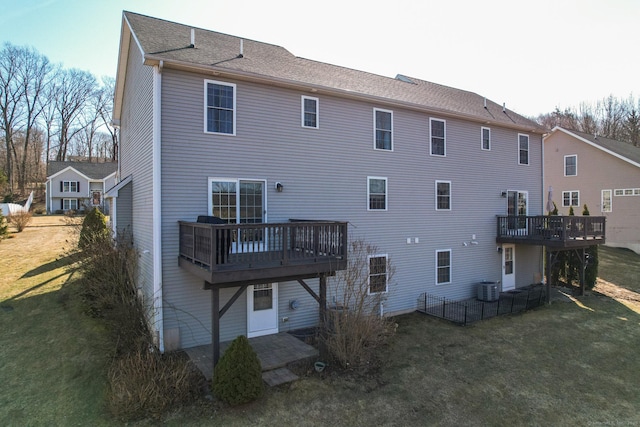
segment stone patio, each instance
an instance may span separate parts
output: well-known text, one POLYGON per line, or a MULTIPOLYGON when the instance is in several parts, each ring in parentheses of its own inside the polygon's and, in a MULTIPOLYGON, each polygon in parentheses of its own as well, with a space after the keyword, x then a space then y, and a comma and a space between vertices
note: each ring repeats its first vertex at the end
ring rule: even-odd
MULTIPOLYGON (((276 385, 286 382, 294 381, 298 377, 286 368, 288 364, 305 359, 318 357, 319 353, 317 349, 307 344, 288 333, 282 332, 281 333, 252 338, 248 340, 260 360, 263 372, 263 379, 270 385, 276 385)), ((212 345, 204 345, 184 350, 209 382, 212 378, 213 368, 212 345)), ((230 343, 230 342, 221 342, 221 357, 230 343)))

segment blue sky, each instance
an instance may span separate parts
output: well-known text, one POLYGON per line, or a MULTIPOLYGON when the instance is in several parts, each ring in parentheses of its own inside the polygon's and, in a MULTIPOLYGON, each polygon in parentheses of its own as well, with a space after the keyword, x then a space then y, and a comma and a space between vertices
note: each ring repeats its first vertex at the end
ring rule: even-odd
POLYGON ((323 0, 316 2, 288 0, 0 0, 0 42, 32 46, 53 62, 90 71, 97 76, 115 76, 122 9, 278 45, 299 56, 392 77, 399 73, 477 93, 525 115, 534 116, 554 109, 577 106, 581 101, 594 102, 611 94, 617 97, 640 96, 640 61, 637 26, 640 21, 640 0, 541 0, 531 1, 507 0, 396 0, 389 2, 323 0))

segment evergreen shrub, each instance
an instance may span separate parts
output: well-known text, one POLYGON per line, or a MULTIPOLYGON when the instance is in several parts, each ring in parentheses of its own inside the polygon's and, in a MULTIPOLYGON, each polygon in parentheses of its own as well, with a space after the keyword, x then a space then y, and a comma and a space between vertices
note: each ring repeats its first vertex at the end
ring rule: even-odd
POLYGON ((106 218, 102 212, 97 208, 93 208, 85 217, 83 220, 78 244, 81 249, 88 247, 95 243, 99 243, 110 239, 110 233, 106 224, 106 218))
POLYGON ((252 348, 247 338, 243 335, 236 338, 226 350, 216 366, 214 370, 214 375, 212 385, 212 390, 215 396, 227 403, 232 405, 236 405, 250 402, 258 398, 262 395, 264 389, 261 365, 256 353, 252 348))

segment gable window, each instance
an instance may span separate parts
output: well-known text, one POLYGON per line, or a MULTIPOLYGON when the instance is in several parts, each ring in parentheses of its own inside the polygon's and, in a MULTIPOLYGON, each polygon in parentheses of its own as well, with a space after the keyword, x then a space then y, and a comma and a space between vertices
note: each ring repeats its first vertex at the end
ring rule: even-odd
POLYGON ((369 288, 368 293, 370 294, 387 292, 387 286, 388 276, 387 265, 388 256, 386 255, 372 255, 368 256, 369 268, 369 288))
POLYGON ((302 96, 301 100, 302 116, 302 127, 313 128, 319 128, 319 102, 318 98, 302 96))
POLYGON ((235 84, 221 82, 209 80, 205 80, 205 132, 221 134, 235 135, 235 117, 236 105, 235 92, 236 88, 235 84))
POLYGON ((436 285, 440 285, 447 284, 451 283, 451 249, 444 250, 436 250, 436 285))
POLYGON ((66 211, 67 210, 78 210, 78 199, 63 199, 62 202, 62 209, 66 211))
POLYGON ((518 135, 519 147, 519 164, 524 165, 529 165, 529 135, 520 134, 518 135))
POLYGON ((577 155, 566 155, 568 156, 564 156, 564 176, 576 176, 577 174, 577 155))
POLYGON ((602 190, 601 193, 601 211, 604 212, 612 212, 612 190, 608 189, 606 190, 602 190))
POLYGON ((451 181, 436 181, 436 210, 451 210, 451 181))
POLYGON ((563 194, 563 207, 575 206, 579 206, 579 191, 563 191, 562 196, 563 194))
POLYGON ((60 184, 60 191, 63 192, 79 192, 80 190, 80 182, 78 181, 61 181, 60 184))
POLYGON ((431 155, 440 156, 446 156, 446 122, 443 120, 435 119, 431 118, 430 121, 430 141, 431 147, 430 151, 431 155))
POLYGON ((482 127, 481 130, 481 146, 482 150, 490 150, 491 148, 491 133, 490 128, 482 127))
POLYGON ((387 178, 381 177, 368 177, 368 210, 387 210, 387 178))
POLYGON ((393 115, 392 111, 377 109, 374 108, 375 149, 386 150, 393 150, 393 137, 392 133, 393 123, 393 115))

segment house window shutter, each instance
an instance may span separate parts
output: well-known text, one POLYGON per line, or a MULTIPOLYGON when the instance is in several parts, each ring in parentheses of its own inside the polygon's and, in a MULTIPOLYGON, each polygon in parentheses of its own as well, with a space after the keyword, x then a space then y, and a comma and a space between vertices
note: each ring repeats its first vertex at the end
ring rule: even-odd
POLYGON ((77 181, 77 191, 80 192, 80 181, 77 181))
POLYGON ((63 181, 60 181, 60 192, 63 192, 63 181))
POLYGON ((64 208, 64 200, 62 199, 60 200, 61 204, 60 207, 62 211, 64 208))

